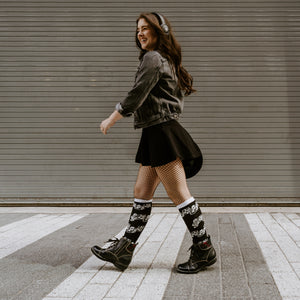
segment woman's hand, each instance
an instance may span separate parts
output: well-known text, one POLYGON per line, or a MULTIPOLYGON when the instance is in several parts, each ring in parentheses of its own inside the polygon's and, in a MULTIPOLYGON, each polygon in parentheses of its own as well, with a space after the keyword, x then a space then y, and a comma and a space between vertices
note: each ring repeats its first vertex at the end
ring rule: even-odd
POLYGON ((100 125, 100 129, 102 132, 102 133, 106 135, 110 127, 112 127, 115 123, 110 117, 102 121, 100 125))
POLYGON ((118 111, 114 111, 110 116, 110 117, 102 121, 100 125, 100 129, 102 132, 102 133, 106 135, 109 129, 119 120, 123 118, 123 117, 118 111))

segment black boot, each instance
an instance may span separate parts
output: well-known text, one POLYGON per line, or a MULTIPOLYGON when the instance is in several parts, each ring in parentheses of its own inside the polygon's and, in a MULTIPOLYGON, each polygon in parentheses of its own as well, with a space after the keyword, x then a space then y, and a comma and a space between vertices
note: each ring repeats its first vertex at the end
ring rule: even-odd
POLYGON ((213 264, 217 261, 215 249, 213 247, 211 243, 210 236, 208 236, 208 238, 196 244, 193 244, 190 249, 191 249, 191 254, 189 259, 186 263, 180 264, 177 266, 177 270, 179 273, 183 273, 190 274, 197 273, 201 270, 203 270, 208 266, 212 265, 213 264))
POLYGON ((102 248, 96 245, 91 248, 92 253, 100 259, 106 261, 113 263, 116 267, 122 271, 123 271, 127 268, 130 263, 131 262, 134 250, 137 244, 132 243, 130 240, 123 236, 120 240, 116 238, 115 239, 111 239, 108 241, 113 243, 107 248, 102 248))

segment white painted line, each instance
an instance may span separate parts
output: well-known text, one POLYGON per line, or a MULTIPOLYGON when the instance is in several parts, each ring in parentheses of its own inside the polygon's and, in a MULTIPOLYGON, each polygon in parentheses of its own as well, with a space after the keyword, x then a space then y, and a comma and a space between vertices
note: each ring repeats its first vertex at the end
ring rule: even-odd
POLYGON ((61 284, 46 297, 53 298, 73 298, 79 290, 83 288, 91 279, 94 275, 93 273, 87 273, 75 272, 65 280, 64 279, 63 284, 61 284))
POLYGON ((284 214, 280 213, 275 213, 277 214, 272 214, 272 215, 274 218, 287 233, 291 236, 294 241, 299 242, 300 242, 300 228, 297 226, 287 218, 284 214))
MULTIPOLYGON (((293 225, 292 223, 288 224, 286 220, 288 220, 283 216, 277 215, 277 220, 273 218, 273 215, 267 214, 258 214, 261 220, 265 225, 270 232, 274 239, 285 255, 287 259, 290 263, 300 262, 300 250, 295 241, 291 238, 289 234, 285 229, 286 227, 291 233, 295 233, 295 229, 288 226, 293 225)), ((293 235, 296 237, 296 234, 293 235)))
POLYGON ((300 284, 298 276, 294 273, 290 273, 290 272, 286 273, 282 272, 277 272, 279 273, 274 272, 272 275, 276 283, 281 295, 283 299, 287 298, 288 299, 294 298, 295 299, 300 299, 300 284), (288 280, 285 279, 288 278, 288 280))
POLYGON ((50 222, 58 217, 57 215, 47 215, 37 218, 31 218, 30 222, 25 223, 27 224, 22 224, 18 226, 4 232, 0 234, 0 248, 5 248, 5 246, 10 244, 11 243, 27 237, 32 234, 34 234, 36 230, 42 229, 41 226, 43 227, 47 226, 49 221, 51 221, 50 222))
MULTIPOLYGON (((186 230, 186 228, 179 214, 155 214, 149 221, 140 239, 131 264, 127 270, 123 272, 118 271, 113 265, 102 261, 93 256, 83 264, 71 275, 46 297, 42 300, 50 300, 69 299, 80 300, 118 299, 132 299, 135 295, 135 299, 146 299, 139 296, 148 294, 148 286, 152 286, 155 277, 155 287, 153 295, 151 293, 151 299, 162 299, 164 293, 166 288, 179 250, 186 230)), ((125 228, 117 235, 118 238, 123 235, 125 228)))
POLYGON ((111 287, 111 284, 88 284, 86 288, 85 288, 75 297, 72 299, 81 300, 98 300, 103 299, 103 298, 107 293, 111 287))
MULTIPOLYGON (((114 285, 106 296, 108 298, 118 298, 134 297, 145 276, 146 278, 150 268, 154 268, 153 264, 162 249, 162 245, 165 241, 179 214, 168 214, 164 218, 159 225, 151 235, 143 246, 139 253, 137 254, 132 263, 131 268, 135 268, 132 272, 124 272, 114 285)), ((173 241, 173 243, 169 244, 171 246, 178 243, 180 248, 181 243, 180 236, 180 229, 177 236, 173 241)), ((172 267, 175 261, 175 260, 168 264, 166 272, 170 275, 172 267)), ((158 277, 156 283, 158 284, 163 278, 163 270, 158 277)), ((165 269, 163 265, 159 270, 165 269)), ((167 285, 165 283, 164 291, 167 285)), ((183 224, 184 231, 185 233, 185 227, 183 224)), ((175 246, 174 252, 176 252, 176 248, 175 246)), ((166 282, 163 280, 163 284, 166 282)), ((176 260, 177 252, 175 258, 176 260)), ((142 288, 141 292, 144 290, 142 288)), ((142 297, 141 299, 146 299, 142 297)))
POLYGON ((262 222, 257 215, 257 214, 253 213, 255 214, 247 214, 245 215, 250 227, 256 238, 258 242, 271 242, 273 241, 273 237, 272 236, 263 224, 262 222))
MULTIPOLYGON (((153 243, 149 242, 149 239, 158 232, 163 234, 162 229, 162 224, 166 224, 167 215, 163 214, 165 215, 160 215, 160 217, 148 227, 149 223, 145 229, 141 236, 140 243, 142 243, 142 246, 138 248, 136 254, 135 254, 131 263, 129 269, 122 273, 117 271, 120 276, 112 283, 110 288, 105 295, 105 297, 110 298, 123 298, 132 297, 136 291, 136 290, 148 268, 154 258, 156 253, 159 249, 160 243, 153 243)), ((75 300, 82 299, 86 299, 90 295, 89 291, 91 287, 90 285, 95 284, 99 279, 96 278, 100 274, 96 274, 95 279, 95 281, 93 280, 85 287, 79 295, 74 298, 75 300)), ((94 296, 96 298, 88 298, 92 300, 100 299, 94 296)), ((158 215, 154 215, 149 221, 150 221, 158 215)), ((97 284, 102 286, 102 283, 97 284)), ((171 228, 169 226, 168 230, 171 228)))
MULTIPOLYGON (((97 299, 98 300, 103 298, 108 292, 119 277, 123 274, 130 272, 130 268, 123 273, 118 270, 111 264, 103 261, 93 256, 92 256, 73 273, 67 278, 56 288, 42 300, 58 300, 62 298, 80 299, 89 300, 97 299), (87 278, 86 280, 77 280, 81 276, 87 278)), ((159 224, 165 215, 163 214, 156 214, 151 217, 139 240, 139 243, 136 248, 131 264, 134 264, 135 258, 143 247, 144 243, 159 224)), ((118 238, 122 237, 126 228, 124 228, 115 236, 118 238)), ((108 246, 111 243, 107 243, 108 246)))
POLYGON ((0 235, 0 258, 7 256, 16 251, 50 234, 86 216, 87 215, 37 215, 37 216, 29 218, 26 220, 21 220, 24 222, 14 222, 18 224, 11 224, 10 228, 6 227, 5 229, 0 235))
POLYGON ((19 221, 14 222, 4 226, 0 227, 0 235, 4 232, 12 229, 16 227, 20 227, 20 226, 25 224, 28 223, 32 222, 37 219, 47 216, 48 215, 42 214, 38 214, 31 217, 23 219, 19 221))
MULTIPOLYGON (((59 285, 42 300, 50 299, 54 299, 69 298, 73 299, 98 272, 106 263, 94 256, 92 256, 84 263, 74 272, 59 285), (81 278, 84 280, 77 280, 81 278)), ((96 295, 100 295, 104 296, 107 292, 111 286, 111 285, 104 285, 98 290, 96 295)), ((118 238, 124 233, 125 227, 115 236, 118 238)), ((116 275, 121 272, 115 271, 116 275)), ((86 299, 92 299, 91 297, 86 299)), ((110 243, 105 244, 109 245, 110 243)))
POLYGON ((292 266, 288 260, 286 254, 282 250, 279 246, 280 246, 277 241, 291 240, 287 233, 281 227, 273 218, 270 214, 257 214, 260 218, 262 222, 259 222, 257 218, 251 214, 252 215, 246 214, 245 216, 248 222, 251 229, 253 228, 256 230, 253 233, 257 240, 260 246, 265 259, 268 266, 277 286, 280 293, 283 299, 291 299, 295 297, 299 299, 300 291, 300 280, 292 266), (273 241, 262 241, 260 238, 259 230, 264 231, 270 231, 272 234, 273 241))
POLYGON ((138 289, 135 295, 134 300, 144 299, 159 300, 163 299, 164 294, 170 278, 174 264, 184 237, 186 230, 185 226, 180 215, 178 215, 175 223, 165 240, 146 275, 138 289))
POLYGON ((300 227, 300 216, 294 213, 293 214, 287 213, 286 216, 298 227, 300 227))
MULTIPOLYGON (((127 298, 106 298, 106 297, 101 300, 132 300, 132 298, 131 297, 127 298)), ((145 300, 147 299, 142 299, 145 300)))
POLYGON ((267 229, 271 234, 274 240, 274 233, 276 233, 276 236, 280 236, 284 237, 288 235, 287 234, 286 231, 282 228, 272 216, 271 214, 267 213, 258 213, 257 215, 266 227, 267 229))
POLYGON ((62 298, 58 298, 46 297, 47 298, 43 298, 43 300, 54 300, 52 299, 59 300, 72 300, 72 298, 64 298, 66 297, 62 298))
POLYGON ((291 265, 293 268, 296 274, 298 275, 298 276, 300 280, 300 263, 291 263, 291 265))

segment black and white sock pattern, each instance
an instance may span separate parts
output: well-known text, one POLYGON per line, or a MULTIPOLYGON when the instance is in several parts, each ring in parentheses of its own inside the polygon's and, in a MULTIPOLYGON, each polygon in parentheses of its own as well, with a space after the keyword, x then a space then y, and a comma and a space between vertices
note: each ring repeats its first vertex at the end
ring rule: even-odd
POLYGON ((124 236, 129 239, 134 243, 136 242, 146 225, 150 217, 152 206, 152 200, 148 200, 136 199, 135 198, 131 214, 129 219, 129 223, 126 229, 124 236))
POLYGON ((206 229, 204 226, 204 223, 200 207, 198 205, 193 197, 184 202, 177 206, 185 223, 187 227, 190 232, 193 239, 193 243, 197 243, 207 238, 206 229))

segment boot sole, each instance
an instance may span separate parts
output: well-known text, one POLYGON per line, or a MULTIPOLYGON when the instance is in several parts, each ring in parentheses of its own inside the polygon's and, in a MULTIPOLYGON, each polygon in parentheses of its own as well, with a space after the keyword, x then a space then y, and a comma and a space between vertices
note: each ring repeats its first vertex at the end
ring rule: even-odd
POLYGON ((95 251, 94 250, 92 246, 91 250, 94 255, 98 258, 104 261, 110 262, 111 263, 115 265, 119 270, 123 271, 129 266, 124 266, 120 264, 114 260, 110 260, 106 258, 101 256, 100 254, 95 251))
POLYGON ((177 272, 187 274, 194 274, 204 270, 209 266, 214 265, 212 264, 216 263, 217 259, 216 256, 215 258, 208 262, 204 265, 197 269, 192 271, 187 270, 183 270, 176 268, 177 272))

